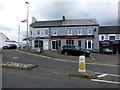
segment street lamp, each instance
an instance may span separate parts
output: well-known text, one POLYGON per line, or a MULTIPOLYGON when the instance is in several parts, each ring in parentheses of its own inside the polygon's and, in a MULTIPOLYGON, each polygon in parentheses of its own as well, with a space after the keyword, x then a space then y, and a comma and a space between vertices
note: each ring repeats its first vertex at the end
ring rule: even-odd
POLYGON ((27 40, 26 38, 27 49, 29 49, 28 40, 28 25, 29 13, 29 3, 28 2, 24 2, 27 4, 27 40))

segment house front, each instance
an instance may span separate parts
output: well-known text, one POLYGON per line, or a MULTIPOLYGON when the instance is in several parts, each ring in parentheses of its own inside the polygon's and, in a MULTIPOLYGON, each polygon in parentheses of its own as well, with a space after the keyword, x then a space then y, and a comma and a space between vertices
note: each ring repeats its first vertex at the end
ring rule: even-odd
POLYGON ((95 51, 99 51, 99 40, 98 33, 99 25, 96 20, 97 19, 76 19, 74 20, 70 19, 66 20, 64 16, 62 20, 40 21, 37 21, 33 22, 30 26, 30 30, 29 34, 30 40, 30 46, 33 50, 34 49, 38 47, 42 47, 45 50, 58 50, 56 49, 61 48, 65 45, 78 45, 83 49, 91 50, 95 51))

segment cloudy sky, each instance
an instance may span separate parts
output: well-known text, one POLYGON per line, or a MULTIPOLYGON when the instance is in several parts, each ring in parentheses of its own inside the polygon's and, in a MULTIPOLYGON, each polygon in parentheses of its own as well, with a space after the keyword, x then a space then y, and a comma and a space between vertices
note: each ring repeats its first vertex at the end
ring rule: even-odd
POLYGON ((21 20, 25 20, 27 17, 27 4, 25 3, 26 1, 29 2, 29 25, 32 21, 32 17, 35 17, 38 21, 45 20, 60 20, 64 14, 65 17, 66 15, 66 19, 83 19, 96 18, 98 22, 101 26, 109 25, 118 25, 118 1, 120 0, 0 0, 0 32, 4 33, 9 39, 17 41, 18 35, 18 25, 20 25, 21 35, 21 40, 26 37, 26 23, 21 23, 21 20))

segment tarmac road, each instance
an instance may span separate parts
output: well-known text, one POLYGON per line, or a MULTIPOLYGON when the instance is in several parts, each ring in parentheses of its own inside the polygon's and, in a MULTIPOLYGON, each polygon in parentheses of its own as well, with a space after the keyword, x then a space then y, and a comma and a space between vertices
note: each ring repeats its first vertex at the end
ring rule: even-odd
POLYGON ((36 55, 19 52, 15 50, 5 50, 2 55, 2 59, 3 63, 14 61, 18 62, 27 63, 37 64, 39 67, 29 71, 18 70, 6 68, 3 68, 2 73, 3 73, 2 78, 2 87, 5 88, 118 88, 120 84, 119 81, 119 75, 118 70, 120 67, 116 66, 112 66, 106 65, 88 63, 87 66, 87 70, 91 70, 97 72, 97 73, 99 77, 97 80, 95 79, 78 78, 74 77, 70 77, 68 76, 68 72, 71 70, 77 70, 78 68, 78 64, 75 60, 75 62, 59 59, 55 59, 51 58, 43 57, 36 55), (100 76, 101 75, 103 76, 100 76))

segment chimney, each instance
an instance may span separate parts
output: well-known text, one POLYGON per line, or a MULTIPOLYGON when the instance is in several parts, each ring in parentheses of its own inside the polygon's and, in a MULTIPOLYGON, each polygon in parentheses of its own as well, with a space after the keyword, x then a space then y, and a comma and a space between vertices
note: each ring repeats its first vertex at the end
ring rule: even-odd
POLYGON ((65 21, 65 16, 62 16, 62 20, 65 21))
POLYGON ((35 17, 32 17, 32 23, 35 23, 37 20, 35 17))

